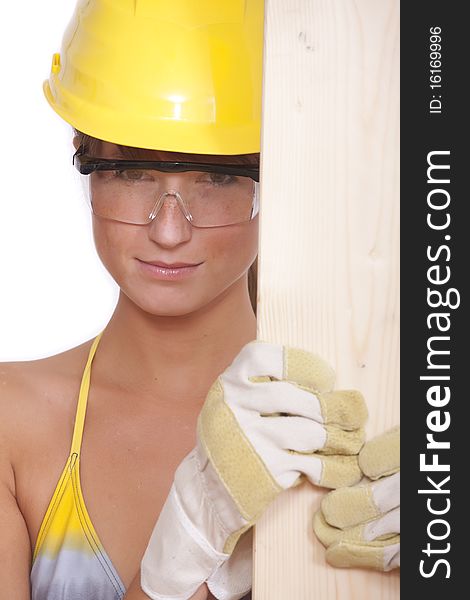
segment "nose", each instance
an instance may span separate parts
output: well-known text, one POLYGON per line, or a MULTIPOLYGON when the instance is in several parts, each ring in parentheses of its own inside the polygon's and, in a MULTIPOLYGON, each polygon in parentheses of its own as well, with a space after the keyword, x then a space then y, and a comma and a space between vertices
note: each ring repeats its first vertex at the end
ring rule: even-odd
POLYGON ((185 216, 186 212, 182 199, 176 192, 166 192, 159 197, 152 211, 153 220, 148 225, 150 239, 162 246, 168 248, 176 246, 189 240, 192 235, 192 226, 185 216))

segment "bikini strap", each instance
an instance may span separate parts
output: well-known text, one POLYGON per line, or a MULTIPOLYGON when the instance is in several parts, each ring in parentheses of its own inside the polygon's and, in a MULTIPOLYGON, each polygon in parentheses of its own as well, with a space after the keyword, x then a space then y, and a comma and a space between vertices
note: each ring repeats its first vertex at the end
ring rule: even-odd
POLYGON ((95 338, 89 351, 87 362, 84 369, 81 382, 76 414, 71 449, 71 454, 75 453, 79 455, 80 451, 83 433, 86 412, 90 382, 91 370, 91 364, 101 337, 103 332, 100 332, 95 338))

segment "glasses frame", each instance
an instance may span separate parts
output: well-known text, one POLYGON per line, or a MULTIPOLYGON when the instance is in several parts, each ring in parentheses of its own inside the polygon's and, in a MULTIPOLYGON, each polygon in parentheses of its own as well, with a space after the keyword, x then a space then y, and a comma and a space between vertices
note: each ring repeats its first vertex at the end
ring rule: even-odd
POLYGON ((141 169, 158 170, 164 172, 177 172, 198 171, 248 177, 259 183, 259 167, 230 164, 214 164, 195 162, 165 161, 129 160, 97 158, 88 155, 79 149, 73 156, 73 164, 80 173, 87 176, 95 171, 141 169))
MULTIPOLYGON (((155 219, 164 200, 168 196, 175 196, 186 219, 196 228, 209 228, 220 227, 247 222, 254 219, 259 212, 260 207, 259 196, 259 167, 230 164, 214 164, 194 162, 167 161, 128 160, 99 158, 88 156, 80 147, 73 156, 72 162, 81 175, 89 175, 96 171, 108 171, 132 169, 142 169, 157 170, 163 172, 179 172, 198 171, 223 174, 250 178, 255 182, 254 187, 251 213, 249 218, 243 221, 220 225, 207 225, 201 226, 193 223, 193 218, 179 193, 173 190, 162 193, 156 203, 152 212, 152 218, 146 223, 134 223, 109 217, 103 217, 114 221, 136 225, 147 225, 155 219)), ((90 202, 92 211, 94 212, 92 201, 90 202)))

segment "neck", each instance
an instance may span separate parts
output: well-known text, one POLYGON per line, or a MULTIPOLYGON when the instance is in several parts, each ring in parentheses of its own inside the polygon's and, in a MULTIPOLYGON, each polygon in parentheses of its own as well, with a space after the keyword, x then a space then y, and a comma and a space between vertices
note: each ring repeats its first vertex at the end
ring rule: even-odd
POLYGON ((235 282, 231 287, 205 307, 188 315, 172 317, 160 317, 145 312, 121 292, 115 311, 102 336, 96 359, 106 373, 106 379, 112 385, 150 395, 169 393, 173 396, 187 397, 188 390, 196 397, 206 394, 211 383, 231 362, 245 344, 256 338, 256 319, 249 299, 246 276, 235 282))

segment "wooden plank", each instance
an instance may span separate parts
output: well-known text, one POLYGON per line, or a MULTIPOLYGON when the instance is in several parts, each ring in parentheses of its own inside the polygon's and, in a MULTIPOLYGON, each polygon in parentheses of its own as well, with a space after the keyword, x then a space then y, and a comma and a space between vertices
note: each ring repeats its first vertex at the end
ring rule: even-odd
MULTIPOLYGON (((315 350, 333 365, 337 372, 337 388, 359 388, 365 395, 369 408, 368 435, 378 433, 399 422, 399 0, 266 0, 264 91, 264 118, 262 152, 262 201, 259 266, 258 338, 315 350)), ((255 528, 254 600, 322 600, 331 599, 389 600, 399 598, 398 572, 386 574, 365 570, 333 569, 324 562, 324 550, 311 531, 311 518, 323 492, 307 484, 283 494, 255 528)))

